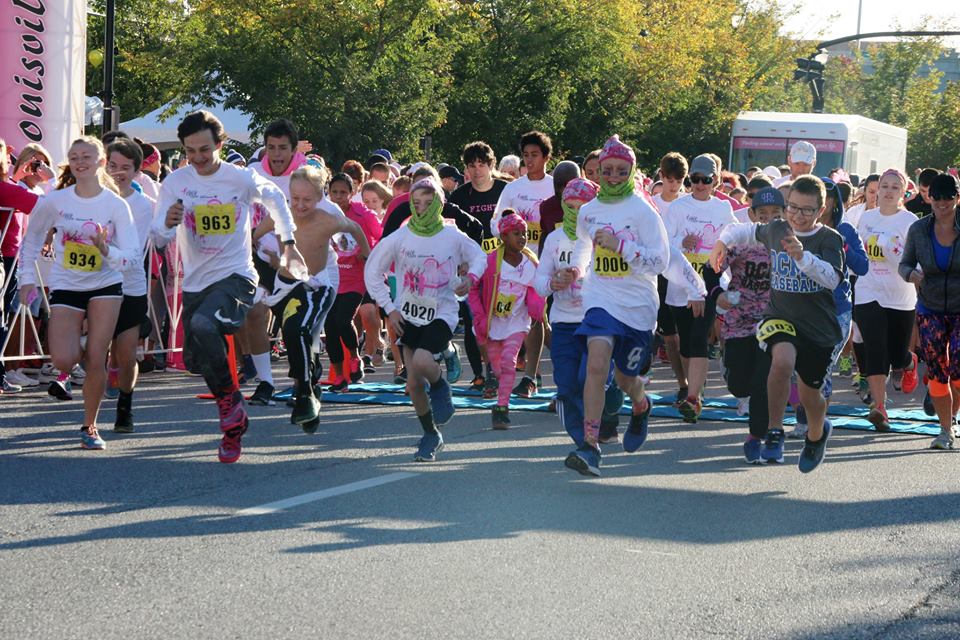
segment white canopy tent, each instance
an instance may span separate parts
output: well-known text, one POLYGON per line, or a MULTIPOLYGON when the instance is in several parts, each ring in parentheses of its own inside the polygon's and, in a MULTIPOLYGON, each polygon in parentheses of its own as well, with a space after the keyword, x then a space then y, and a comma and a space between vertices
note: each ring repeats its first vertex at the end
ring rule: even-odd
POLYGON ((169 105, 157 109, 141 117, 121 123, 119 128, 129 135, 153 144, 161 150, 180 146, 176 133, 177 126, 188 113, 200 109, 210 111, 222 122, 229 139, 243 143, 250 143, 251 117, 239 110, 223 108, 222 104, 212 107, 197 105, 184 105, 165 120, 160 117, 169 105))

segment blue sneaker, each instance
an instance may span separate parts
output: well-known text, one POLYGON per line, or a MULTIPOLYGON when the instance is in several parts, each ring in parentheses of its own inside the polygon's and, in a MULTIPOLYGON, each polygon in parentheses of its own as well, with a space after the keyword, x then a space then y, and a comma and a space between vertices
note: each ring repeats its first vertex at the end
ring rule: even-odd
POLYGON ((652 407, 652 403, 649 397, 646 397, 647 405, 646 409, 642 412, 638 414, 634 412, 631 416, 629 425, 623 436, 623 447, 625 451, 631 453, 636 451, 644 444, 648 434, 648 422, 652 407))
POLYGON ((451 342, 447 349, 443 354, 443 357, 446 368, 446 380, 451 384, 455 384, 460 380, 462 373, 462 367, 460 359, 459 349, 455 342, 451 342))
POLYGON ((743 446, 745 462, 752 464, 762 464, 766 461, 762 460, 761 452, 763 448, 763 440, 759 438, 749 435, 743 446))
POLYGON ((809 473, 818 467, 825 457, 826 445, 829 438, 832 432, 832 425, 830 421, 825 418, 823 428, 823 435, 819 441, 815 442, 806 439, 798 461, 798 468, 801 473, 809 473))
POLYGON ((760 454, 763 461, 777 463, 783 463, 784 459, 784 444, 785 436, 782 429, 769 430, 766 436, 763 449, 760 454))
POLYGON ((588 445, 582 445, 576 450, 570 453, 565 460, 565 466, 585 476, 596 477, 600 477, 600 469, 601 455, 599 450, 588 445))
POLYGON ((438 426, 443 426, 451 419, 455 412, 455 408, 452 401, 452 393, 448 382, 441 376, 437 382, 431 385, 428 393, 432 412, 433 412, 434 423, 438 426))
POLYGON ((83 449, 96 450, 105 450, 105 441, 100 437, 96 426, 91 426, 81 428, 81 446, 83 449))
POLYGON ((438 430, 430 433, 425 433, 418 444, 418 449, 415 455, 414 461, 419 462, 432 462, 436 461, 436 454, 440 452, 443 448, 444 444, 442 436, 438 430))

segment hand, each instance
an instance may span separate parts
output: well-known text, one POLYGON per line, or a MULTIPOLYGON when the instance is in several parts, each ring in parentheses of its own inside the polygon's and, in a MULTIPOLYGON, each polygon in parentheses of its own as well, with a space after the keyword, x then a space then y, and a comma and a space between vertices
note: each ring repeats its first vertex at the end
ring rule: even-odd
POLYGON ((454 292, 459 298, 468 294, 472 286, 473 282, 471 278, 468 275, 467 277, 463 277, 457 287, 454 290, 454 292))
POLYGON ((32 284, 21 284, 19 287, 19 298, 22 305, 29 306, 35 298, 37 294, 36 286, 32 284))
POLYGON ((185 212, 182 200, 177 200, 177 202, 170 206, 166 214, 165 222, 165 226, 169 229, 181 224, 185 212))
POLYGON ((300 153, 306 154, 313 150, 313 144, 306 140, 300 140, 298 142, 296 151, 300 153))
POLYGON ((802 258, 804 249, 802 244, 795 234, 791 233, 781 240, 781 244, 784 249, 790 256, 794 260, 799 262, 802 258))
POLYGON ((278 254, 272 251, 264 250, 263 253, 268 257, 268 261, 272 268, 276 270, 279 270, 281 266, 281 262, 280 258, 278 254))
POLYGON ((717 240, 708 258, 709 263, 714 271, 717 273, 722 273, 727 257, 727 247, 725 243, 719 240, 717 240))
POLYGON ((557 271, 554 275, 551 282, 551 289, 554 291, 559 291, 567 289, 574 281, 576 274, 574 270, 570 268, 565 268, 557 271))
POLYGON ((109 247, 107 242, 108 232, 107 227, 99 224, 97 224, 97 233, 90 238, 92 242, 99 250, 101 254, 106 258, 109 254, 109 247))
POLYGON ((306 280, 309 276, 309 271, 301 254, 295 244, 284 245, 283 250, 283 259, 281 262, 293 278, 300 280, 306 280))
POLYGON ((688 233, 684 238, 682 242, 682 246, 685 251, 690 252, 694 251, 697 247, 700 240, 700 236, 692 233, 688 233))
POLYGON ((399 311, 395 310, 389 314, 387 319, 397 336, 402 337, 404 333, 403 325, 405 324, 402 316, 399 311))
POLYGON ((918 269, 913 270, 909 277, 909 281, 913 284, 918 287, 922 284, 923 280, 923 272, 918 269))
POLYGON ((717 298, 716 302, 716 306, 726 311, 732 308, 733 306, 730 302, 727 297, 727 293, 723 291, 717 298))
POLYGON ((52 180, 56 176, 53 170, 41 161, 34 172, 36 176, 45 182, 52 180))
POLYGON ((617 252, 619 248, 619 241, 610 231, 603 229, 595 233, 594 240, 597 245, 614 252, 617 252))
POLYGON ((687 306, 692 311, 692 315, 696 318, 702 317, 704 314, 705 304, 704 300, 696 300, 688 301, 687 306))

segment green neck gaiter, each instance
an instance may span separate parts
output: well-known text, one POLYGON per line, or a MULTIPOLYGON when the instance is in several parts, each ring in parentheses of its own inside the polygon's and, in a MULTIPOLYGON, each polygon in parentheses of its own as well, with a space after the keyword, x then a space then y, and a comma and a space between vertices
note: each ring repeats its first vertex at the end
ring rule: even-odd
POLYGON ((562 223, 564 232, 571 241, 576 241, 576 229, 577 225, 578 211, 570 206, 565 201, 561 201, 561 205, 563 212, 563 218, 562 223))
POLYGON ((443 228, 442 213, 443 204, 439 196, 436 193, 433 200, 426 210, 421 214, 417 214, 412 201, 410 202, 411 212, 411 217, 407 225, 411 232, 419 236, 428 237, 435 235, 443 228))
POLYGON ((625 198, 634 193, 635 185, 636 165, 631 169, 631 173, 625 181, 617 185, 610 186, 601 175, 599 192, 597 198, 604 203, 612 203, 617 202, 625 198))

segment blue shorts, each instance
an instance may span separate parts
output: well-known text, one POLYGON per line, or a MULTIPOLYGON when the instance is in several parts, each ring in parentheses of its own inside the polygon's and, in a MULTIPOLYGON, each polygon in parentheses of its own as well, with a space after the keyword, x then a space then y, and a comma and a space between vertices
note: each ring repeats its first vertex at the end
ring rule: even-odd
POLYGON ((638 376, 650 356, 649 349, 652 338, 652 332, 632 328, 611 316, 608 312, 600 308, 592 308, 587 311, 583 320, 575 334, 586 344, 592 336, 611 338, 613 348, 613 361, 617 369, 622 373, 629 376, 638 376))

